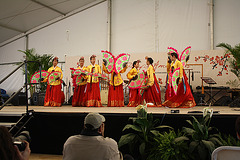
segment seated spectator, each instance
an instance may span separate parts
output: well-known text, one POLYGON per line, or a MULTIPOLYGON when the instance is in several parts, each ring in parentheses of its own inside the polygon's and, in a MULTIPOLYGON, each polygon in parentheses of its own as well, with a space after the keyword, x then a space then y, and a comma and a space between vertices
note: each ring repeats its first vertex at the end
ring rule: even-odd
POLYGON ((11 136, 7 128, 3 126, 0 126, 0 160, 29 160, 30 154, 31 150, 30 152, 29 143, 27 141, 23 141, 26 143, 26 147, 24 151, 22 152, 19 151, 18 147, 13 145, 13 141, 11 136))
POLYGON ((118 149, 118 146, 116 141, 108 137, 104 138, 105 121, 105 117, 101 115, 98 113, 90 113, 85 117, 84 124, 84 128, 81 133, 80 135, 70 136, 72 137, 68 138, 64 145, 63 154, 63 160, 80 160, 78 159, 85 160, 118 160, 122 159, 122 156, 118 149))

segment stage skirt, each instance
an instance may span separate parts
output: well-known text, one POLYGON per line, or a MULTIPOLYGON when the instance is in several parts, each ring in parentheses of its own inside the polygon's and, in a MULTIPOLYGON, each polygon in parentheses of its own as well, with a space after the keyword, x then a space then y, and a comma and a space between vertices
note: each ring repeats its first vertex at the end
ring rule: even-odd
POLYGON ((129 89, 129 102, 127 106, 130 107, 135 107, 141 104, 141 101, 142 97, 139 93, 139 89, 129 89))
POLYGON ((95 83, 87 83, 86 90, 85 95, 86 93, 86 106, 89 107, 102 107, 101 101, 100 92, 99 82, 95 83))
POLYGON ((157 80, 155 74, 154 75, 154 84, 146 89, 144 91, 143 95, 143 99, 145 99, 146 103, 152 103, 155 105, 148 105, 148 107, 159 107, 163 106, 161 104, 161 91, 159 86, 157 82, 157 80))
POLYGON ((177 94, 175 95, 172 87, 168 84, 167 89, 165 95, 165 102, 161 105, 166 106, 172 108, 178 108, 176 107, 183 108, 190 108, 196 106, 196 104, 191 91, 190 87, 188 83, 188 79, 185 73, 186 72, 183 72, 183 76, 186 88, 186 92, 184 95, 184 85, 182 81, 178 86, 177 94))
POLYGON ((47 85, 47 88, 44 102, 44 106, 53 106, 60 107, 64 101, 64 94, 61 90, 61 84, 57 85, 47 85))
POLYGON ((74 90, 74 92, 72 100, 72 106, 75 107, 79 106, 80 107, 86 106, 86 96, 85 96, 86 94, 84 92, 86 87, 86 83, 85 85, 81 85, 77 86, 74 90))
POLYGON ((108 100, 108 107, 124 107, 124 101, 123 86, 121 83, 119 86, 115 86, 115 87, 111 85, 109 85, 108 100))

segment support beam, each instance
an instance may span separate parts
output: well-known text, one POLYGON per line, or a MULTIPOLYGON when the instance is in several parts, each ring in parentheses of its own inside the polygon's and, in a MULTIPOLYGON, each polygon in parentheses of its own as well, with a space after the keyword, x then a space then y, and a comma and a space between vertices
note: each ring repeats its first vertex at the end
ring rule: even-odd
POLYGON ((209 4, 210 6, 210 40, 211 50, 214 50, 214 0, 211 0, 209 4))
POLYGON ((2 47, 13 42, 26 36, 27 35, 31 34, 37 31, 47 27, 58 22, 74 15, 81 12, 93 7, 106 1, 107 0, 97 0, 89 4, 75 10, 71 12, 66 14, 67 15, 62 15, 52 20, 47 22, 32 29, 18 35, 12 38, 1 43, 0 42, 0 47, 2 47))
POLYGON ((112 41, 111 37, 112 33, 111 35, 112 29, 111 19, 112 17, 112 0, 108 0, 108 14, 107 12, 108 16, 107 14, 108 18, 107 16, 108 20, 108 47, 107 47, 109 52, 111 52, 111 41, 112 41))
POLYGON ((11 27, 6 25, 0 24, 0 28, 1 27, 11 30, 16 31, 22 33, 23 33, 25 32, 21 30, 16 28, 11 27))
POLYGON ((47 5, 36 0, 31 0, 31 1, 40 5, 49 9, 58 13, 62 15, 66 15, 66 14, 56 9, 54 9, 54 8, 47 5))

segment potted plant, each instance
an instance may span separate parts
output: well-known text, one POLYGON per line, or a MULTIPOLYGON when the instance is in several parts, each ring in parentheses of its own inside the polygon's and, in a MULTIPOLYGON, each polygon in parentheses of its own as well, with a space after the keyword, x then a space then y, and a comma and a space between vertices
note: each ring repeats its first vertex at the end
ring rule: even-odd
MULTIPOLYGON (((38 61, 39 63, 27 63, 27 80, 29 84, 31 77, 35 72, 39 71, 39 64, 40 62, 41 68, 41 70, 45 70, 47 71, 52 65, 52 61, 53 55, 51 54, 46 54, 40 55, 36 53, 35 54, 35 49, 28 49, 24 51, 20 50, 19 51, 25 54, 25 59, 23 61, 25 60, 30 61, 38 61)), ((36 89, 39 89, 40 91, 45 93, 46 88, 46 84, 41 82, 40 87, 36 88, 36 86, 31 86, 30 84, 30 92, 32 98, 34 92, 36 92, 36 89)), ((25 66, 23 66, 23 74, 25 74, 25 66)))
POLYGON ((230 66, 228 66, 232 69, 230 71, 234 74, 236 75, 237 79, 236 79, 232 81, 229 81, 226 83, 233 87, 239 87, 240 85, 239 83, 240 79, 240 44, 239 44, 234 47, 233 47, 229 44, 225 43, 221 43, 217 45, 217 47, 221 47, 221 48, 225 49, 225 54, 231 53, 229 54, 231 54, 233 58, 229 58, 228 61, 230 64, 230 66))
POLYGON ((221 138, 220 134, 219 134, 217 129, 214 127, 210 127, 210 123, 213 112, 213 110, 208 108, 204 108, 203 112, 203 116, 201 120, 197 120, 193 115, 193 119, 192 121, 188 120, 186 121, 190 124, 191 128, 185 127, 183 127, 183 132, 189 139, 189 151, 192 156, 196 159, 204 160, 211 159, 211 154, 215 148, 222 145, 221 138))
POLYGON ((160 133, 157 129, 164 128, 172 128, 168 126, 157 126, 158 122, 159 124, 159 119, 153 119, 153 115, 150 113, 149 115, 147 112, 147 105, 153 105, 149 103, 146 104, 144 100, 144 104, 136 107, 137 109, 137 117, 131 117, 128 119, 132 120, 132 124, 127 124, 123 129, 123 131, 129 130, 127 131, 129 132, 122 136, 121 137, 118 143, 119 147, 119 148, 127 144, 129 145, 129 149, 132 155, 134 155, 134 153, 138 153, 138 155, 140 154, 141 159, 146 159, 150 150, 150 149, 155 137, 160 133))
POLYGON ((168 132, 159 133, 154 139, 155 142, 154 143, 152 147, 149 155, 147 159, 148 160, 160 160, 158 159, 165 160, 189 160, 191 156, 188 151, 188 144, 189 138, 184 136, 182 132, 178 131, 177 133, 173 130, 171 130, 168 132))

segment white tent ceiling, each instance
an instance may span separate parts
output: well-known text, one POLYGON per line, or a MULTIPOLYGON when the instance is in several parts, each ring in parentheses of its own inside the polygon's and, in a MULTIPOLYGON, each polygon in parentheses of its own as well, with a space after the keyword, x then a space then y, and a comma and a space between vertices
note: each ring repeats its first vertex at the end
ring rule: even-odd
POLYGON ((26 32, 40 25, 45 23, 58 17, 63 16, 75 10, 91 3, 98 0, 0 0, 0 43, 1 43, 18 35, 26 32))

